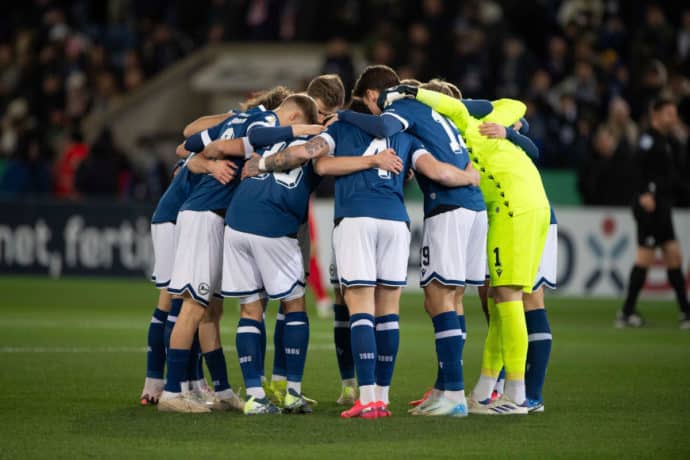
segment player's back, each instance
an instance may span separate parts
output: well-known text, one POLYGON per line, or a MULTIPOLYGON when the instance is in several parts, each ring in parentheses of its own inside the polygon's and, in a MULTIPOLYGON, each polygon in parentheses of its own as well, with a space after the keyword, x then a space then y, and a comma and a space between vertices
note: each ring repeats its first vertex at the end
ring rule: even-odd
MULTIPOLYGON (((393 116, 403 124, 408 132, 420 139, 428 151, 439 161, 453 165, 464 170, 469 160, 468 150, 462 137, 452 122, 426 105, 418 101, 410 99, 403 99, 394 103, 385 111, 383 115, 393 116)), ((424 194, 424 207, 426 217, 441 206, 455 206, 477 211, 485 209, 484 201, 479 187, 474 186, 454 187, 446 187, 431 180, 420 173, 417 173, 417 180, 424 194)))
POLYGON ((193 189, 201 179, 202 175, 194 174, 186 166, 187 162, 195 155, 191 154, 179 168, 179 170, 160 199, 154 212, 152 218, 152 223, 175 222, 180 208, 190 195, 193 189))
MULTIPOLYGON (((322 178, 315 173, 312 161, 308 161, 302 165, 285 172, 266 173, 241 181, 226 212, 226 224, 236 230, 271 237, 290 236, 296 234, 300 225, 306 222, 310 195, 322 178)), ((264 157, 271 156, 289 147, 305 143, 309 137, 298 137, 286 142, 281 142, 256 152, 264 157)))
MULTIPOLYGON (((516 214, 526 210, 540 208, 549 207, 548 201, 539 172, 534 164, 524 151, 506 139, 491 139, 484 136, 479 132, 480 120, 471 119, 464 134, 470 148, 470 157, 479 171, 481 176, 480 186, 489 210, 498 206, 506 208, 516 214)), ((489 116, 483 120, 490 120, 489 116)))
MULTIPOLYGON (((210 175, 204 175, 194 189, 189 197, 182 206, 180 210, 203 211, 212 211, 224 214, 237 187, 240 182, 239 174, 225 186, 210 175)), ((246 136, 249 129, 255 125, 269 126, 265 123, 268 119, 274 126, 278 117, 272 112, 252 110, 234 115, 224 121, 218 132, 218 139, 238 139, 246 136)), ((238 172, 242 170, 245 161, 244 158, 233 157, 227 159, 236 165, 238 172)))
POLYGON ((363 156, 374 155, 388 148, 392 148, 402 160, 404 165, 403 172, 398 175, 379 169, 369 169, 335 178, 335 218, 352 217, 370 217, 391 220, 410 221, 404 205, 403 187, 406 175, 412 162, 412 156, 416 150, 423 148, 421 142, 409 134, 399 133, 387 138, 375 138, 353 125, 343 122, 335 122, 322 136, 330 136, 335 143, 334 156, 363 156))

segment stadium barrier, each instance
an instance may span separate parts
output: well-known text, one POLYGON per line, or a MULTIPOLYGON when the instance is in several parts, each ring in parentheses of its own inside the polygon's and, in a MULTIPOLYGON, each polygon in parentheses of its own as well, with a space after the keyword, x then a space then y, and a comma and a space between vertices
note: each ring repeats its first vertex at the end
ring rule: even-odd
POLYGON ((150 217, 154 208, 150 203, 144 205, 113 201, 58 201, 38 200, 0 201, 0 208, 3 212, 0 218, 0 274, 42 274, 58 277, 65 275, 125 276, 140 276, 152 270, 153 253, 150 235, 150 217))
MULTIPOLYGON (((149 230, 149 220, 154 205, 107 201, 0 200, 0 273, 7 274, 33 274, 57 277, 66 275, 125 276, 148 276, 152 267, 153 256, 149 230)), ((629 209, 564 207, 556 210, 559 222, 559 295, 619 296, 623 293, 636 249, 636 229, 629 209)), ((312 209, 318 232, 318 255, 326 278, 331 260, 332 204, 331 200, 315 200, 312 209)), ((411 219, 412 244, 409 265, 409 286, 418 290, 419 253, 423 222, 422 203, 411 203, 408 208, 411 219)), ((690 259, 690 211, 682 210, 674 213, 675 228, 684 253, 684 272, 690 280, 687 267, 690 259)), ((645 293, 654 295, 672 296, 660 258, 659 267, 651 270, 645 293)))
MULTIPOLYGON (((616 297, 622 295, 627 285, 630 269, 635 258, 637 244, 636 229, 631 210, 624 208, 557 207, 556 211, 559 227, 558 270, 559 288, 556 292, 561 295, 616 297)), ((411 221, 412 242, 408 270, 408 286, 418 289, 420 259, 420 247, 423 224, 423 211, 421 203, 413 203, 407 206, 411 221)), ((327 201, 314 203, 313 210, 318 229, 319 257, 323 268, 330 265, 331 250, 330 241, 332 229, 332 204, 327 201)), ((686 281, 690 286, 690 272, 687 267, 690 256, 690 210, 676 210, 674 214, 675 231, 682 247, 686 281)), ((657 266, 650 272, 644 294, 672 297, 672 291, 666 280, 666 272, 658 253, 657 266)))

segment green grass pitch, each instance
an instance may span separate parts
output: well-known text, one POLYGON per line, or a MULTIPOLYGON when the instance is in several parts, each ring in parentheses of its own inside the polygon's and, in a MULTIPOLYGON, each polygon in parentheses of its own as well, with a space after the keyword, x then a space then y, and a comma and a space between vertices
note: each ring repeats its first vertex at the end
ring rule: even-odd
MULTIPOLYGON (((545 391, 546 413, 520 417, 419 418, 406 415, 406 402, 419 396, 434 381, 435 363, 432 325, 423 312, 421 295, 404 294, 401 310, 401 346, 391 394, 394 417, 375 421, 341 420, 335 400, 340 386, 332 343, 331 321, 312 319, 311 342, 304 383, 304 393, 321 401, 312 416, 247 417, 233 412, 195 415, 158 413, 154 407, 140 407, 137 401, 144 377, 146 329, 157 294, 149 282, 126 280, 70 279, 57 281, 40 278, 2 277, 0 285, 0 458, 227 458, 329 459, 334 458, 575 458, 690 458, 688 431, 690 427, 690 331, 678 330, 676 306, 670 302, 643 302, 640 306, 650 325, 642 330, 613 330, 612 321, 619 301, 549 298, 547 302, 554 338, 553 352, 545 391)), ((468 340, 464 355, 466 385, 471 388, 477 377, 486 328, 476 296, 467 299, 468 340)), ((234 346, 234 330, 238 314, 234 303, 228 303, 222 325, 225 348, 234 346)), ((242 385, 234 348, 226 352, 232 385, 242 385)), ((269 318, 270 329, 277 309, 271 303, 269 318)))

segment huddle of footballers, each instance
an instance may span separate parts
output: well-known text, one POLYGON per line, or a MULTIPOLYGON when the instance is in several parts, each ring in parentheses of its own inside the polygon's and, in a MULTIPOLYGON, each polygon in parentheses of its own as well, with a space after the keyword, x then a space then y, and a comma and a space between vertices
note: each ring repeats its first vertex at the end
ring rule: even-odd
POLYGON ((303 395, 301 385, 308 350, 309 326, 304 297, 309 238, 304 238, 310 195, 324 175, 335 176, 332 282, 336 285, 334 336, 338 364, 343 382, 338 404, 351 405, 340 417, 373 419, 390 416, 389 395, 399 344, 399 301, 406 279, 410 240, 409 221, 403 198, 404 179, 414 174, 424 194, 424 224, 420 278, 425 297, 424 306, 434 325, 438 372, 434 388, 413 404, 412 415, 463 417, 470 413, 491 415, 522 414, 543 410, 542 389, 550 352, 551 336, 544 308, 542 284, 555 288, 555 227, 549 228, 549 207, 539 174, 530 159, 539 153, 528 137, 524 103, 511 100, 462 100, 459 89, 441 80, 401 82, 393 70, 384 66, 367 67, 355 85, 349 110, 341 111, 345 93, 339 77, 325 74, 311 81, 306 94, 291 94, 279 86, 234 112, 200 118, 185 129, 186 140, 177 153, 185 157, 152 218, 155 262, 153 278, 161 292, 149 327, 147 373, 141 404, 157 404, 160 411, 201 412, 236 409, 246 414, 311 413, 316 402, 303 395), (461 354, 466 336, 463 299, 465 285, 485 286, 489 328, 483 354, 481 376, 471 395, 465 395, 461 354), (230 388, 219 331, 223 297, 237 297, 242 307, 236 333, 236 348, 246 388, 246 401, 230 388), (274 334, 275 353, 271 381, 264 377, 266 338, 264 314, 269 298, 281 301, 274 334), (213 390, 206 385, 201 364, 202 354, 213 382, 213 390), (497 381, 505 372, 505 391, 497 381))

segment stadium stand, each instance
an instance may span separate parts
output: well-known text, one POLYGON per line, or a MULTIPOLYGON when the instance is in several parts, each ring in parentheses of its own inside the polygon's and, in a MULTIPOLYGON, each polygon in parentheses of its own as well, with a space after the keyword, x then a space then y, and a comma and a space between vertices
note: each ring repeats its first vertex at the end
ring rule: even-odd
MULTIPOLYGON (((226 0, 129 1, 115 0, 101 2, 36 0, 15 4, 0 20, 0 192, 17 195, 77 196, 80 192, 74 183, 80 160, 100 152, 113 157, 102 162, 115 165, 118 180, 108 193, 126 198, 153 198, 161 192, 168 171, 159 163, 143 169, 119 153, 117 136, 83 136, 82 120, 107 111, 172 65, 210 45, 231 42, 311 42, 325 44, 322 71, 339 73, 349 89, 357 70, 350 49, 361 46, 368 63, 390 64, 404 77, 424 79, 441 76, 460 85, 465 97, 485 98, 514 97, 527 101, 532 136, 542 151, 540 167, 565 170, 572 185, 576 171, 582 171, 577 186, 584 204, 625 205, 630 201, 625 185, 633 173, 630 159, 646 121, 645 108, 651 99, 664 93, 680 103, 681 117, 688 123, 690 84, 690 8, 681 2, 546 0, 540 2, 490 1, 445 2, 441 0, 320 2, 315 0, 234 1, 226 0), (608 177, 608 181, 592 180, 591 170, 608 177)), ((687 145, 687 125, 678 127, 678 140, 687 145)), ((680 169, 690 170, 687 155, 678 159, 680 169)))

